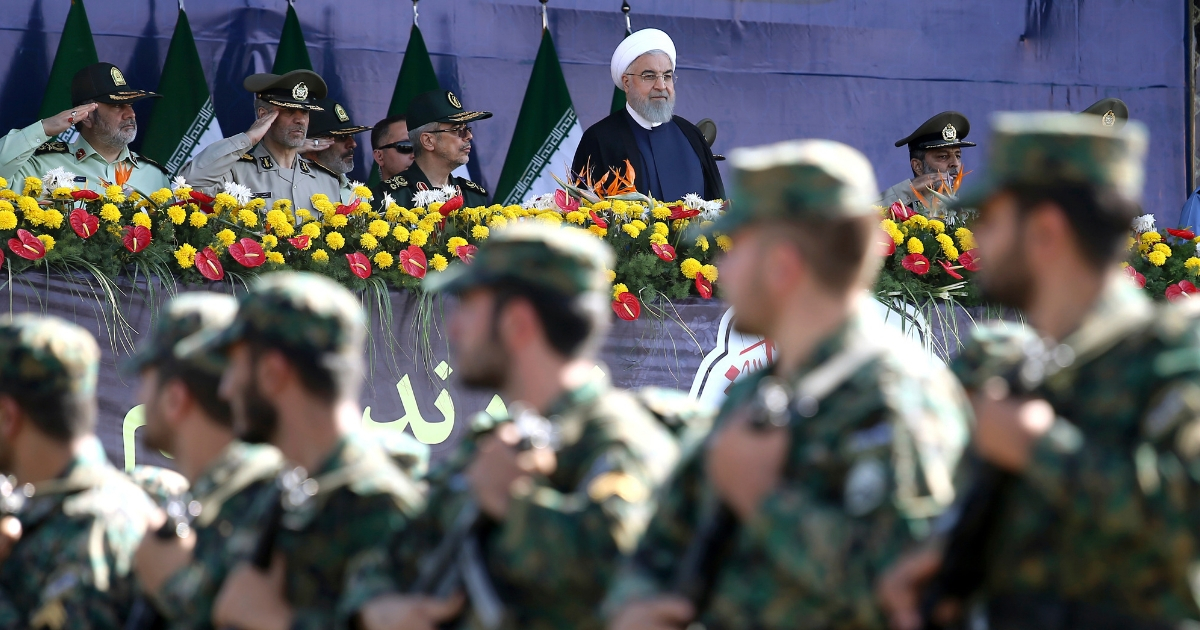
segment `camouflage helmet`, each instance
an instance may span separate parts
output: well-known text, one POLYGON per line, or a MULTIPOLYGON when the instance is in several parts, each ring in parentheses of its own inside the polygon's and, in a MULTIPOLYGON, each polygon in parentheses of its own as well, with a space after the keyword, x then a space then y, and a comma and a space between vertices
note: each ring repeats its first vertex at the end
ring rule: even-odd
POLYGON ((795 140, 764 146, 735 150, 730 157, 734 170, 734 190, 730 209, 704 232, 729 233, 747 224, 764 220, 789 220, 814 221, 865 216, 876 213, 873 204, 879 195, 872 166, 863 154, 850 146, 830 140, 795 140))
POLYGON ((1003 187, 1018 185, 1055 186, 1066 184, 1087 184, 1111 188, 1130 201, 1140 202, 1144 180, 1144 160, 1147 148, 1146 128, 1135 120, 1122 127, 1103 126, 1093 115, 1055 112, 1008 113, 995 114, 986 174, 961 194, 955 204, 959 207, 976 207, 1003 187))
MULTIPOLYGON (((219 330, 228 326, 233 319, 238 307, 237 300, 231 296, 207 292, 196 292, 178 295, 169 301, 159 319, 150 337, 135 354, 120 367, 127 374, 134 374, 148 367, 176 359, 175 348, 181 341, 204 330, 219 330)), ((220 374, 219 366, 211 361, 187 361, 189 366, 214 374, 220 374)))
POLYGON ((614 259, 613 251, 606 243, 587 232, 575 228, 551 226, 538 221, 522 221, 495 232, 481 245, 472 263, 455 262, 444 271, 426 276, 423 286, 426 291, 460 293, 472 287, 492 285, 509 279, 548 289, 571 298, 587 293, 607 294, 612 288, 605 270, 612 268, 614 259))
POLYGON ((0 375, 9 390, 19 390, 33 396, 49 396, 67 394, 78 396, 93 396, 96 392, 100 351, 94 337, 83 328, 57 317, 26 314, 21 314, 0 325, 0 375))

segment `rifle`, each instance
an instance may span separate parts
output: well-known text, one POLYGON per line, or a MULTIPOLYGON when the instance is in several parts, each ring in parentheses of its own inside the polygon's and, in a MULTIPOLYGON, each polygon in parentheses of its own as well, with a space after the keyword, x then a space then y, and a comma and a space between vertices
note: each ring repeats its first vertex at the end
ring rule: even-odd
MULTIPOLYGON (((421 561, 419 572, 410 592, 442 598, 446 598, 459 591, 466 591, 470 604, 482 626, 489 630, 500 628, 504 618, 504 606, 487 572, 483 551, 482 541, 493 524, 481 510, 474 500, 468 499, 437 547, 421 561)), ((551 423, 530 409, 514 405, 510 408, 514 422, 521 436, 518 451, 534 448, 557 448, 557 437, 551 423)), ((452 620, 445 625, 453 627, 459 620, 452 620)))
MULTIPOLYGON (((168 540, 175 537, 184 538, 188 536, 191 530, 190 523, 190 515, 186 506, 185 497, 178 497, 170 500, 166 507, 167 518, 163 525, 152 534, 159 540, 168 540)), ((157 610, 144 593, 139 593, 132 605, 130 615, 125 624, 125 630, 165 630, 167 626, 167 619, 157 610)))

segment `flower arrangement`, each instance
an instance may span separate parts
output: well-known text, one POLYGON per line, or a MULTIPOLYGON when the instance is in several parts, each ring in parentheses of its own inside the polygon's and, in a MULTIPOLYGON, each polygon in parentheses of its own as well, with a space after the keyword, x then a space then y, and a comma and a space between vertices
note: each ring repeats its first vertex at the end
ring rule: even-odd
POLYGON ((1185 298, 1200 291, 1195 284, 1200 273, 1200 237, 1191 229, 1165 229, 1165 236, 1156 229, 1153 215, 1146 214, 1135 219, 1128 242, 1129 260, 1122 265, 1127 276, 1137 285, 1143 288, 1155 299, 1174 301, 1185 298))
POLYGON ((937 299, 955 299, 965 305, 979 304, 978 292, 971 280, 972 274, 979 270, 980 261, 975 250, 974 236, 969 228, 920 214, 897 201, 888 208, 878 208, 881 212, 879 247, 884 260, 876 290, 880 296, 900 298, 910 302, 918 303, 929 297, 937 299))

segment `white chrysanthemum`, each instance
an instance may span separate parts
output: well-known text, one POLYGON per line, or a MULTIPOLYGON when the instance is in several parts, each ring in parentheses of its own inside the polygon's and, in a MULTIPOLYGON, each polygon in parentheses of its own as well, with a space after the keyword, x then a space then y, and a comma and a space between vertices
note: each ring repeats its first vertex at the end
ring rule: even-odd
POLYGON ((445 203, 450 199, 458 195, 457 189, 452 186, 447 186, 418 192, 414 197, 413 202, 415 206, 426 207, 432 203, 445 203))
POLYGON ((170 187, 173 193, 179 190, 180 188, 189 187, 184 177, 180 176, 176 176, 171 182, 170 187))
POLYGON ((245 205, 252 199, 252 192, 249 187, 233 182, 225 182, 223 185, 224 192, 234 197, 240 205, 245 205))
POLYGON ((533 197, 524 202, 523 207, 528 210, 543 210, 556 209, 553 192, 533 197))
POLYGON ((389 193, 385 193, 383 200, 382 208, 386 209, 395 203, 394 199, 389 193))
POLYGON ((704 207, 705 201, 700 195, 692 193, 684 196, 683 203, 685 207, 691 210, 699 210, 704 207))
POLYGON ((352 189, 363 186, 365 185, 361 182, 359 182, 354 180, 350 180, 349 183, 350 188, 352 189))
POLYGON ((704 201, 700 209, 701 211, 701 217, 705 220, 715 220, 723 209, 725 207, 723 202, 713 200, 715 201, 704 201))
POLYGON ((52 191, 59 188, 69 188, 73 185, 76 175, 62 167, 56 167, 45 174, 42 178, 44 189, 48 191, 52 191))
POLYGON ((1134 230, 1139 233, 1142 233, 1155 230, 1156 225, 1154 215, 1150 214, 1145 214, 1133 219, 1132 225, 1134 230))

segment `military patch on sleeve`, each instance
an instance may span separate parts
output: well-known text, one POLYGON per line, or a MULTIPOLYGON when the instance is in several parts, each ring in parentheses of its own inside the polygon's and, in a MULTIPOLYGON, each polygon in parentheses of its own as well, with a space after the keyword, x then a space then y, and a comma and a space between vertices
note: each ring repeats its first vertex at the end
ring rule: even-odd
POLYGON ((462 183, 466 187, 474 190, 481 194, 486 196, 487 194, 486 190, 478 184, 472 181, 464 179, 462 183))
POLYGON ((265 170, 270 170, 274 168, 274 164, 272 159, 268 156, 262 156, 258 158, 260 167, 265 170))
POLYGON ((34 150, 34 155, 39 155, 51 153, 68 153, 69 149, 66 143, 58 141, 50 141, 42 144, 34 150))
POLYGON ((252 155, 248 154, 243 154, 238 158, 240 162, 241 161, 253 162, 256 160, 255 159, 252 155))

